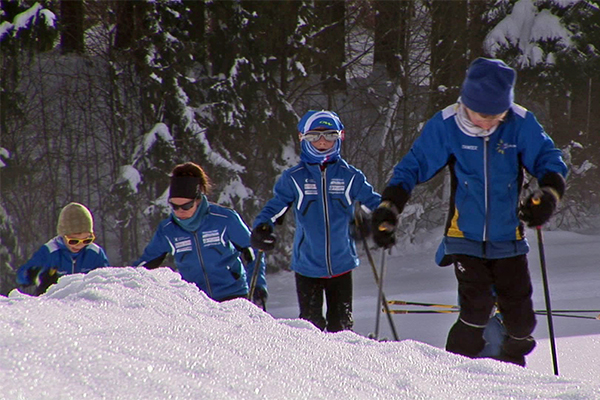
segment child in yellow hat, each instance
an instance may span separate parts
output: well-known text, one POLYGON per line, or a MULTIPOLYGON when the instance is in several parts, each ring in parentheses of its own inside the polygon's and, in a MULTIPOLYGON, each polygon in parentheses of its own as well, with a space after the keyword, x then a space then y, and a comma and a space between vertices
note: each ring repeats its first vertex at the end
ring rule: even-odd
POLYGON ((46 243, 34 254, 30 260, 18 269, 17 276, 17 283, 22 286, 29 286, 35 283, 37 287, 35 295, 43 293, 48 286, 56 282, 61 275, 77 273, 85 273, 96 268, 110 266, 106 254, 102 247, 95 243, 95 238, 93 226, 93 216, 86 206, 72 201, 61 210, 58 221, 57 230, 58 235, 46 243))

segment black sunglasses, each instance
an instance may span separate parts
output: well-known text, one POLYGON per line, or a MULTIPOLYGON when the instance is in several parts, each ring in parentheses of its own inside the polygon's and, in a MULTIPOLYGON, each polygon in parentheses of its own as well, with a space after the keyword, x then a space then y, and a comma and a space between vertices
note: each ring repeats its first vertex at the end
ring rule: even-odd
POLYGON ((194 205, 195 199, 189 202, 179 205, 169 202, 169 204, 175 212, 176 211, 180 209, 181 209, 186 211, 191 209, 194 205))

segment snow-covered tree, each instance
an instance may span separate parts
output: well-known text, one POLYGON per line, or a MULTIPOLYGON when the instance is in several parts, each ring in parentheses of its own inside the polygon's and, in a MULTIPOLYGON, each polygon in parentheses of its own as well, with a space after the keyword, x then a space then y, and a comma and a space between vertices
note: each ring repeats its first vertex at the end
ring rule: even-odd
MULTIPOLYGON (((543 1, 519 0, 500 3, 500 7, 491 10, 488 15, 496 24, 485 40, 485 46, 492 55, 504 59, 519 70, 516 94, 516 100, 534 111, 548 132, 561 148, 569 149, 574 142, 581 143, 576 156, 596 166, 600 161, 600 156, 597 150, 600 140, 593 133, 600 124, 600 51, 600 9, 597 3, 585 0, 547 0, 543 1)), ((600 180, 597 169, 587 172, 585 185, 577 184, 582 175, 571 173, 568 195, 576 199, 590 199, 576 206, 580 210, 593 208, 594 201, 600 193, 600 180)))
POLYGON ((51 49, 58 34, 56 27, 56 15, 49 7, 51 2, 43 1, 34 1, 14 0, 0 2, 0 159, 0 243, 0 266, 2 277, 2 292, 6 291, 8 282, 14 284, 14 275, 10 267, 17 267, 22 261, 18 235, 29 236, 28 227, 33 223, 24 219, 32 213, 22 198, 23 192, 20 186, 28 180, 21 176, 31 170, 32 164, 24 167, 21 163, 27 156, 28 150, 23 151, 22 144, 31 148, 23 134, 23 128, 27 126, 31 107, 26 94, 20 89, 25 79, 23 65, 29 65, 37 53, 51 49))
MULTIPOLYGON (((573 152, 577 167, 587 160, 599 166, 597 128, 600 124, 599 25, 597 7, 592 1, 561 0, 441 1, 246 1, 161 1, 77 2, 78 11, 62 15, 60 1, 2 1, 0 31, 2 77, 0 95, 0 146, 14 156, 2 170, 2 204, 14 227, 23 254, 28 255, 54 232, 58 211, 68 201, 81 201, 90 207, 96 220, 98 242, 105 247, 113 264, 124 264, 138 257, 160 219, 167 215, 166 198, 170 170, 177 164, 191 160, 203 166, 216 185, 208 200, 234 207, 249 225, 270 196, 278 174, 298 161, 297 121, 308 109, 331 109, 339 113, 347 128, 342 154, 350 163, 362 169, 378 191, 383 189, 395 164, 408 150, 423 123, 439 108, 456 97, 468 61, 480 55, 500 56, 519 69, 517 101, 533 110, 562 148, 574 139, 583 147, 573 152), (58 32, 66 35, 72 22, 79 38, 66 55, 58 32), (82 25, 84 42, 82 51, 78 45, 82 25), (22 197, 34 187, 36 196, 22 197), (492 29, 485 46, 482 38, 492 29)), ((409 227, 413 231, 441 222, 443 191, 442 178, 413 192, 409 227)), ((269 265, 281 268, 289 264, 293 217, 277 228, 279 247, 269 254, 269 265)), ((599 169, 589 169, 581 187, 598 193, 589 176, 599 169)))
MULTIPOLYGON (((21 262, 21 256, 18 244, 17 234, 14 228, 14 224, 7 212, 1 200, 0 202, 0 294, 5 295, 16 286, 15 277, 15 271, 18 267, 17 263, 21 262)), ((10 155, 9 151, 0 146, 0 171, 9 164, 10 155)))

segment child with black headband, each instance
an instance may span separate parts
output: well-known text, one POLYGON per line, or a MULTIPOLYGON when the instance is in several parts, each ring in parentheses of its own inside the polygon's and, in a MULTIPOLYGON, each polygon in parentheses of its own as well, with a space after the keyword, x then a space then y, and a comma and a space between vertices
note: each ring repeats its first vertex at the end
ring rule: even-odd
MULTIPOLYGON (((255 265, 255 254, 250 245, 250 231, 237 212, 231 209, 208 202, 206 195, 211 186, 208 176, 201 167, 191 162, 175 166, 172 172, 169 193, 169 201, 172 211, 168 218, 162 221, 140 259, 133 264, 151 269, 159 267, 168 253, 174 256, 176 268, 184 280, 195 284, 211 298, 218 301, 247 297, 249 290, 249 281, 255 265)), ((260 261, 260 271, 253 301, 265 310, 267 290, 263 260, 260 261)))

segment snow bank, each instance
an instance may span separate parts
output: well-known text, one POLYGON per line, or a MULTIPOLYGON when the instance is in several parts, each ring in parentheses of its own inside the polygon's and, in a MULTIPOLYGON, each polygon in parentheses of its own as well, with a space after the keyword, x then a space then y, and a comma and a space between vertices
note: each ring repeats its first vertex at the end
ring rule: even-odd
POLYGON ((156 399, 314 399, 455 399, 546 398, 577 399, 600 398, 600 387, 584 380, 562 378, 490 360, 472 360, 449 354, 440 349, 415 341, 379 343, 350 332, 324 334, 305 321, 290 319, 277 320, 245 300, 216 303, 168 269, 104 268, 83 274, 65 276, 45 295, 35 298, 14 291, 0 300, 0 380, 3 386, 0 399, 63 399, 67 398, 156 399))

